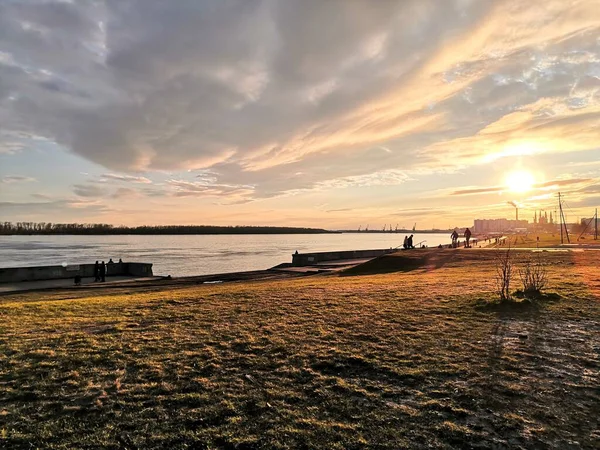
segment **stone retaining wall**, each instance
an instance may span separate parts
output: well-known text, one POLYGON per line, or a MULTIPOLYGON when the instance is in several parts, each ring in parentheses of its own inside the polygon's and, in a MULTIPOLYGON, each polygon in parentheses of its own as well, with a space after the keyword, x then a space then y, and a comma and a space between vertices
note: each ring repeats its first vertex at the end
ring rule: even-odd
POLYGON ((292 257, 292 266, 302 266, 313 265, 320 262, 343 260, 348 260, 370 258, 374 258, 385 254, 394 252, 396 250, 390 249, 378 249, 374 250, 358 250, 342 251, 320 252, 313 253, 293 254, 292 257))
MULTIPOLYGON (((47 280, 56 279, 65 279, 72 278, 79 274, 82 277, 94 277, 94 264, 82 264, 80 265, 24 267, 12 268, 0 268, 0 283, 47 280)), ((106 276, 133 276, 142 277, 153 276, 152 269, 152 264, 146 263, 124 262, 120 263, 106 264, 106 276)))

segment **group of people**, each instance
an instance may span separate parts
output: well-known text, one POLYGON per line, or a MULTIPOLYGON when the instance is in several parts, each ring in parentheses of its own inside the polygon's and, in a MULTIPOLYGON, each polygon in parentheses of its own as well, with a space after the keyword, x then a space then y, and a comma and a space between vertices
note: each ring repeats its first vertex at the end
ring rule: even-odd
POLYGON ((405 236, 403 246, 404 249, 413 249, 415 248, 413 242, 413 236, 412 234, 409 236, 405 236))
MULTIPOLYGON (((94 274, 95 282, 105 282, 106 280, 107 268, 105 263, 103 260, 100 264, 99 261, 96 261, 94 267, 94 274)), ((113 261, 111 257, 108 262, 109 266, 115 263, 113 261)), ((118 264, 122 264, 122 259, 119 259, 118 264)))
MULTIPOLYGON (((457 248, 459 245, 459 240, 458 242, 459 235, 456 229, 452 232, 451 236, 452 244, 452 248, 457 248)), ((465 241, 465 248, 470 248, 470 241, 472 233, 469 229, 470 228, 466 228, 464 233, 465 241)))

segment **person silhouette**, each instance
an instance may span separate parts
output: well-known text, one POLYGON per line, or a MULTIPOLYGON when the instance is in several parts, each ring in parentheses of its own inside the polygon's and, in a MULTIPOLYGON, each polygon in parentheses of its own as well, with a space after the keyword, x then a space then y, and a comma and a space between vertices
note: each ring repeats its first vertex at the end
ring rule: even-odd
POLYGON ((94 281, 97 282, 100 280, 100 274, 99 261, 96 261, 94 267, 94 281))
POLYGON ((453 248, 456 248, 457 244, 457 241, 459 236, 456 230, 457 229, 453 230, 453 231, 451 235, 452 245, 453 248))
POLYGON ((106 266, 104 261, 102 261, 100 265, 99 273, 101 280, 101 282, 105 282, 106 280, 106 266))
POLYGON ((465 247, 468 248, 469 248, 469 242, 472 234, 468 227, 467 229, 466 227, 465 233, 464 231, 464 236, 466 240, 465 247))

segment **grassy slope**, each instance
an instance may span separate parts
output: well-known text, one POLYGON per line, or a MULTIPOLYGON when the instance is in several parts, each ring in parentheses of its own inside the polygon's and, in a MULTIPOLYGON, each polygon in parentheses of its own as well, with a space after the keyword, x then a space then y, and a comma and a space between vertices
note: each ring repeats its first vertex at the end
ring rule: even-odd
MULTIPOLYGON (((370 276, 315 277, 285 281, 219 285, 141 293, 112 292, 104 296, 77 299, 74 292, 0 297, 0 447, 13 448, 190 448, 417 448, 522 447, 549 448, 593 448, 600 438, 599 423, 600 273, 595 252, 550 253, 552 288, 564 298, 560 301, 510 308, 490 306, 494 271, 490 251, 446 251, 424 258, 424 269, 370 276)), ((408 255, 389 256, 388 264, 404 265, 392 259, 408 255)))

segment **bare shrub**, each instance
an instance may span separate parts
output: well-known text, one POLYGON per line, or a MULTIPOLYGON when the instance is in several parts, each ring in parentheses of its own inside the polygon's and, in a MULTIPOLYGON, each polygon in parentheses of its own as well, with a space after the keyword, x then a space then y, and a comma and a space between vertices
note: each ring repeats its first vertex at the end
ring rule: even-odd
POLYGON ((547 269, 542 260, 542 259, 539 253, 536 258, 525 261, 523 268, 519 268, 519 275, 523 285, 523 290, 525 294, 538 294, 547 286, 548 282, 547 269))
POLYGON ((513 275, 513 264, 510 244, 506 251, 499 252, 496 258, 496 287, 501 301, 508 301, 512 300, 510 289, 510 285, 513 275))

